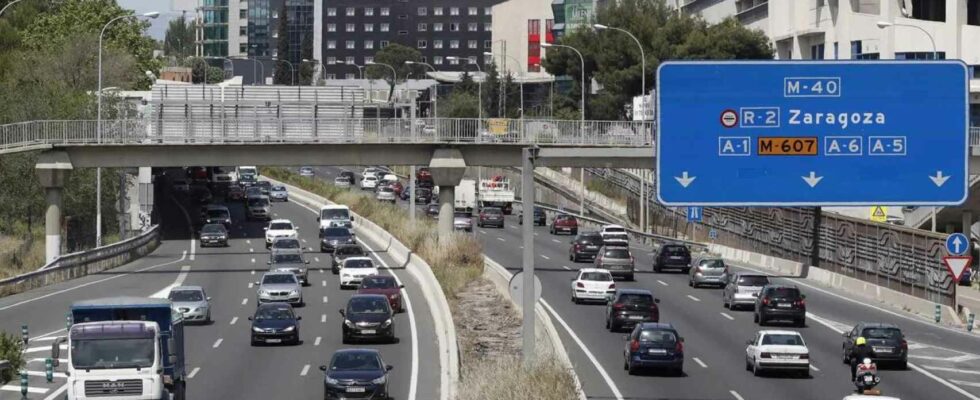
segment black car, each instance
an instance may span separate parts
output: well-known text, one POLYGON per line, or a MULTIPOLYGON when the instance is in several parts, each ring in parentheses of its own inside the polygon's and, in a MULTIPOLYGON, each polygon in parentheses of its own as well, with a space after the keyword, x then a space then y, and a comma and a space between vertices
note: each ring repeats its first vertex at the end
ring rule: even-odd
POLYGON ((205 186, 192 186, 190 191, 192 199, 200 204, 207 204, 211 202, 213 198, 211 191, 205 186))
POLYGON ((382 340, 390 343, 395 342, 393 318, 394 314, 387 297, 380 294, 356 294, 349 299, 346 309, 338 310, 344 318, 342 325, 343 332, 342 341, 345 345, 354 340, 382 340))
POLYGON ((431 203, 426 206, 426 210, 425 211, 426 215, 433 217, 438 217, 440 208, 439 204, 435 203, 431 203))
POLYGON ((349 228, 343 227, 330 227, 320 230, 320 252, 332 253, 337 246, 343 245, 356 244, 353 232, 349 228))
POLYGON ((629 335, 625 335, 626 344, 624 350, 624 367, 631 376, 643 368, 663 368, 678 376, 682 376, 684 359, 683 344, 684 340, 672 325, 667 323, 642 323, 637 325, 629 335))
POLYGON ((589 261, 594 260, 604 243, 602 236, 597 232, 583 232, 575 237, 571 242, 569 253, 569 260, 575 262, 579 262, 584 260, 589 261))
POLYGON ((204 213, 205 223, 210 224, 223 224, 226 228, 230 228, 232 224, 231 214, 227 207, 213 205, 207 207, 204 213))
POLYGON ((611 299, 607 302, 606 311, 606 328, 612 332, 616 332, 624 328, 634 326, 639 323, 652 322, 659 322, 659 299, 655 298, 650 290, 642 289, 629 289, 623 288, 617 290, 611 299))
MULTIPOLYGON (((533 208, 533 214, 532 218, 534 226, 543 226, 547 225, 547 220, 545 211, 538 207, 533 208)), ((519 212, 518 219, 520 225, 523 225, 523 210, 519 212)))
POLYGON ((344 259, 351 257, 360 257, 367 256, 367 253, 359 245, 353 244, 349 244, 347 245, 338 245, 333 252, 331 270, 333 274, 339 274, 341 265, 342 265, 344 259))
POLYGON ((425 204, 433 201, 433 194, 431 189, 419 186, 416 190, 416 202, 419 203, 425 204))
POLYGON ((335 352, 332 357, 329 366, 322 365, 318 368, 324 372, 324 400, 356 399, 389 400, 387 375, 394 367, 385 364, 379 352, 373 349, 342 349, 335 352))
POLYGON ((754 321, 761 326, 765 326, 768 322, 776 320, 787 320, 793 322, 796 326, 801 327, 805 326, 805 318, 806 312, 805 297, 797 287, 774 285, 766 285, 760 292, 755 301, 754 321))
POLYGON ((495 226, 493 227, 504 228, 504 220, 505 220, 503 211, 499 208, 495 207, 486 207, 481 210, 479 214, 477 223, 478 227, 495 226))
POLYGON ((262 195, 269 196, 272 188, 272 186, 271 182, 267 181, 259 181, 255 183, 255 187, 257 187, 261 189, 261 191, 262 195))
POLYGON ((868 346, 874 350, 874 359, 877 363, 888 362, 896 363, 899 369, 907 369, 908 344, 901 329, 894 324, 870 322, 860 322, 849 331, 842 334, 843 338, 842 351, 843 349, 843 363, 849 363, 848 355, 858 337, 864 337, 868 346))
POLYGON ((215 246, 228 247, 228 232, 224 225, 215 223, 207 224, 202 227, 199 238, 201 247, 215 246))
POLYGON ((347 178, 352 185, 355 183, 355 174, 351 171, 343 171, 338 175, 341 177, 347 178))
POLYGON ((276 302, 259 304, 253 316, 247 317, 251 322, 251 342, 253 346, 263 343, 280 343, 299 344, 299 321, 303 318, 294 313, 292 306, 287 303, 276 302))
POLYGON ((691 266, 691 255, 690 251, 685 245, 675 244, 664 244, 659 250, 653 262, 653 272, 660 272, 664 269, 671 268, 676 268, 682 270, 685 274, 689 273, 691 266))

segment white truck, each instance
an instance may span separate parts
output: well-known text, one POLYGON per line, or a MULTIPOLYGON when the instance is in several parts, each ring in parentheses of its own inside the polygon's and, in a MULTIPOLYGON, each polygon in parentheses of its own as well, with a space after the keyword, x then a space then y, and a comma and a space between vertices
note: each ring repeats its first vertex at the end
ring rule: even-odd
POLYGON ((470 179, 462 179, 459 184, 455 187, 454 200, 454 208, 460 210, 465 210, 471 212, 477 208, 477 181, 470 179))
POLYGON ((478 196, 478 204, 481 209, 485 207, 499 207, 505 215, 511 215, 513 210, 513 204, 515 201, 515 193, 511 186, 510 181, 506 179, 482 179, 480 182, 478 196))

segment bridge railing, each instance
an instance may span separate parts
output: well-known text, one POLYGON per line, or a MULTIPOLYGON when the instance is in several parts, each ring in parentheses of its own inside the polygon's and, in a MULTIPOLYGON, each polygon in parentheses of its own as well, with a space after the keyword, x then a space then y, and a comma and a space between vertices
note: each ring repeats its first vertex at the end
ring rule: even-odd
POLYGON ((0 125, 0 152, 16 151, 26 147, 50 145, 227 143, 450 143, 498 143, 523 145, 538 144, 593 146, 647 147, 652 145, 652 123, 641 121, 595 121, 443 118, 393 119, 371 118, 224 118, 181 119, 106 120, 101 123, 91 120, 49 121, 34 121, 0 125))

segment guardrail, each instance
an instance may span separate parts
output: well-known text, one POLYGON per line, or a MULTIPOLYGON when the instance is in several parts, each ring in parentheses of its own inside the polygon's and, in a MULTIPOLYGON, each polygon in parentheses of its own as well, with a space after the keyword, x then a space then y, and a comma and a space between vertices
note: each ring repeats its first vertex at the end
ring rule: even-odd
POLYGON ((275 143, 412 143, 550 145, 648 147, 652 145, 652 123, 641 121, 594 121, 438 118, 392 119, 367 118, 181 118, 177 119, 114 120, 102 121, 100 131, 98 122, 91 120, 33 121, 0 125, 0 153, 41 146, 68 145, 134 145, 207 143, 212 144, 275 143))
POLYGON ((63 255, 35 271, 0 280, 0 296, 5 296, 64 281, 97 273, 120 266, 151 252, 158 246, 160 239, 160 225, 155 225, 141 235, 109 245, 90 250, 63 255))

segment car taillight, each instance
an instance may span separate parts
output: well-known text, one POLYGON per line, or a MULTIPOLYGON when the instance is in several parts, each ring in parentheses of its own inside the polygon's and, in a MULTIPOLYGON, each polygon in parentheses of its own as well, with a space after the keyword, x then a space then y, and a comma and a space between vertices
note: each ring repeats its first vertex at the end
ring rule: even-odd
POLYGON ((771 358, 771 353, 766 352, 762 352, 760 356, 760 358, 771 358))
POLYGON ((799 307, 805 307, 805 300, 801 299, 799 299, 793 302, 794 306, 799 307))
POLYGON ((639 351, 640 345, 639 341, 636 339, 635 339, 631 341, 630 346, 630 350, 633 352, 639 351))
POLYGON ((682 342, 678 340, 676 343, 675 348, 675 352, 679 352, 677 353, 683 352, 684 347, 682 342))
POLYGON ((613 304, 612 307, 615 310, 620 310, 624 308, 624 304, 620 303, 615 303, 617 304, 613 304))
POLYGON ((608 288, 609 289, 615 289, 616 286, 615 283, 611 283, 608 288))
POLYGON ((809 359, 809 355, 807 354, 800 354, 799 357, 799 359, 805 359, 803 360, 809 359))
POLYGON ((771 300, 767 297, 764 297, 761 302, 762 302, 763 305, 769 305, 770 301, 771 300))
POLYGON ((908 345, 907 341, 903 339, 901 342, 901 345, 900 345, 903 350, 908 350, 908 345))
POLYGON ((584 288, 585 287, 583 283, 581 282, 577 282, 576 285, 576 287, 580 288, 584 288))
POLYGON ((574 244, 574 250, 578 251, 581 250, 582 246, 581 244, 576 244, 578 243, 574 244))

